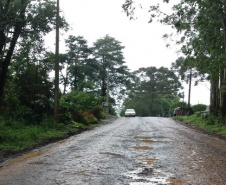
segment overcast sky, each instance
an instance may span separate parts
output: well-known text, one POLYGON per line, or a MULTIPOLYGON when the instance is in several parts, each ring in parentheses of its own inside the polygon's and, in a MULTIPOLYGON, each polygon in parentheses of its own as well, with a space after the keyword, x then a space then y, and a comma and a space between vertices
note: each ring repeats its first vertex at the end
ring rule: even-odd
MULTIPOLYGON (((67 22, 69 23, 72 29, 65 33, 61 33, 60 53, 65 52, 65 45, 64 41, 69 35, 82 36, 88 41, 90 47, 98 39, 102 38, 107 34, 112 37, 121 42, 121 45, 126 47, 123 51, 126 64, 130 70, 134 71, 142 67, 156 66, 158 68, 162 66, 170 68, 172 62, 174 62, 181 55, 177 53, 178 48, 173 41, 168 49, 165 45, 170 42, 165 40, 161 37, 167 33, 169 34, 176 31, 171 29, 171 27, 162 25, 156 22, 148 23, 149 19, 148 6, 155 4, 158 2, 162 2, 162 0, 139 0, 139 2, 147 2, 143 6, 143 10, 136 10, 137 20, 130 20, 122 10, 122 5, 125 0, 60 0, 60 9, 62 10, 67 22)), ((206 86, 207 82, 198 87, 192 88, 191 101, 192 104, 202 103, 205 104, 209 104, 209 90, 206 86)), ((166 4, 165 3, 162 7, 165 12, 170 12, 170 5, 166 4)), ((47 45, 51 47, 55 41, 54 34, 52 36, 52 41, 48 41, 47 45)), ((187 85, 185 85, 185 101, 187 101, 187 85)), ((174 0, 173 3, 178 2, 178 0, 174 0)))

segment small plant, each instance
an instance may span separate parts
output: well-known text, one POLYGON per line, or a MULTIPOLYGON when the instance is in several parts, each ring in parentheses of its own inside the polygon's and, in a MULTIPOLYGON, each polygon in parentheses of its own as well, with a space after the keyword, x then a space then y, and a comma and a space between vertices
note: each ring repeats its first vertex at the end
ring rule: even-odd
POLYGON ((70 125, 70 127, 77 128, 83 128, 81 129, 85 128, 84 125, 84 124, 73 121, 72 122, 70 125))

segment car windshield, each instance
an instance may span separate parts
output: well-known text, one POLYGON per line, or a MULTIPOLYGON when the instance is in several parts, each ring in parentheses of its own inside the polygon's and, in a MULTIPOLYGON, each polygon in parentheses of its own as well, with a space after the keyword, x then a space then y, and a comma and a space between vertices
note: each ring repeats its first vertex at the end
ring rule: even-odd
POLYGON ((126 112, 135 112, 135 110, 133 109, 127 109, 126 112))

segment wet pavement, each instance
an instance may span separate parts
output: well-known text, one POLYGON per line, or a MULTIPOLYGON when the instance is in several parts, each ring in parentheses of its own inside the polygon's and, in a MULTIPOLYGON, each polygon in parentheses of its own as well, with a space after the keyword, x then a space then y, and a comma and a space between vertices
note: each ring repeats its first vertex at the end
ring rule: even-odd
POLYGON ((30 152, 17 158, 10 159, 1 164, 0 171, 0 184, 3 185, 100 185, 170 185, 176 184, 193 185, 224 185, 226 181, 226 141, 203 133, 197 130, 189 128, 177 123, 169 118, 162 118, 136 117, 134 118, 119 118, 113 122, 69 138, 46 146, 30 152))

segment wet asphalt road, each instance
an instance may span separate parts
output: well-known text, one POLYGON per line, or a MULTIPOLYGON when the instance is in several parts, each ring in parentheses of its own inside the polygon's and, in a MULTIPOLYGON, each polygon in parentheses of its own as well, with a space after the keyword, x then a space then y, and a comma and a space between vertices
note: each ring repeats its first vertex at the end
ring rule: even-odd
POLYGON ((137 117, 135 118, 119 118, 113 122, 83 133, 62 141, 40 148, 18 158, 5 161, 0 169, 0 184, 3 185, 153 185, 174 184, 197 185, 226 185, 226 141, 204 134, 199 131, 189 128, 175 122, 169 118, 159 118, 137 117))

